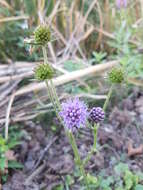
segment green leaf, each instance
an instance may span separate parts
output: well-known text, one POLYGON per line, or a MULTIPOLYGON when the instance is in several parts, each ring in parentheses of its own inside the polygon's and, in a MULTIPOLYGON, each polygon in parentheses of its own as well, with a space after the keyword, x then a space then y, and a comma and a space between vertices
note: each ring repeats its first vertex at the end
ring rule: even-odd
POLYGON ((5 183, 6 182, 8 178, 8 174, 4 174, 6 175, 2 175, 2 182, 5 183))
POLYGON ((8 162, 8 168, 14 168, 19 169, 23 169, 24 166, 20 163, 16 161, 11 161, 13 160, 9 161, 8 162))
POLYGON ((114 169, 116 173, 116 174, 120 175, 124 173, 128 170, 129 170, 128 165, 123 163, 120 163, 114 167, 114 169))
POLYGON ((64 64, 64 68, 68 71, 75 71, 86 67, 82 66, 84 65, 80 63, 82 62, 75 62, 71 60, 67 60, 69 61, 65 61, 64 64))
POLYGON ((118 187, 114 190, 126 190, 122 187, 118 187))
POLYGON ((10 149, 16 146, 16 145, 20 145, 22 143, 19 141, 10 141, 12 142, 8 143, 8 148, 10 149))
POLYGON ((101 182, 100 187, 104 189, 104 190, 108 189, 106 190, 110 189, 108 190, 112 189, 110 187, 110 185, 114 183, 114 178, 111 176, 106 179, 103 179, 101 182))
POLYGON ((37 11, 36 6, 36 2, 37 1, 33 0, 28 1, 30 0, 24 0, 25 7, 26 9, 26 13, 30 14, 28 15, 34 15, 32 16, 36 15, 37 11))
POLYGON ((63 190, 64 189, 63 185, 59 185, 55 187, 54 186, 53 190, 63 190))
POLYGON ((125 181, 125 186, 126 190, 130 190, 133 186, 133 183, 132 178, 131 180, 130 178, 125 181))
POLYGON ((6 140, 0 135, 0 146, 2 146, 6 144, 6 140))
POLYGON ((1 157, 0 160, 0 170, 4 171, 3 170, 5 169, 6 165, 6 158, 5 157, 1 157))
POLYGON ((90 185, 91 184, 97 184, 97 178, 95 176, 91 175, 88 173, 87 175, 87 179, 90 185))
POLYGON ((138 171, 137 175, 139 179, 139 181, 143 181, 143 173, 139 172, 138 171))
POLYGON ((72 185, 74 183, 74 179, 71 175, 67 175, 66 178, 66 182, 68 185, 72 185))
POLYGON ((102 190, 113 190, 109 187, 106 187, 102 190))
POLYGON ((47 1, 46 1, 47 15, 48 17, 50 15, 54 7, 54 0, 49 0, 47 1))
POLYGON ((134 179, 133 178, 134 176, 132 172, 127 170, 125 172, 124 180, 126 189, 129 190, 133 187, 134 183, 134 179))
POLYGON ((133 175, 132 179, 134 184, 134 186, 138 184, 139 182, 139 177, 137 175, 133 175))
POLYGON ((143 185, 138 184, 135 188, 135 190, 143 190, 143 185))
POLYGON ((3 145, 1 146, 0 147, 0 153, 3 154, 9 149, 8 146, 4 145, 3 145))

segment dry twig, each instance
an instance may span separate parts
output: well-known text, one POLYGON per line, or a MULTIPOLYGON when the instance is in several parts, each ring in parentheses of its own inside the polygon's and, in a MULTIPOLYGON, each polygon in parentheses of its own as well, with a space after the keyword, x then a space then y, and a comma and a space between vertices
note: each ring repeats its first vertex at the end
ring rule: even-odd
POLYGON ((133 142, 130 140, 128 143, 127 147, 128 145, 127 150, 128 148, 128 155, 129 157, 141 154, 143 154, 143 144, 142 144, 138 147, 137 148, 133 148, 133 142))

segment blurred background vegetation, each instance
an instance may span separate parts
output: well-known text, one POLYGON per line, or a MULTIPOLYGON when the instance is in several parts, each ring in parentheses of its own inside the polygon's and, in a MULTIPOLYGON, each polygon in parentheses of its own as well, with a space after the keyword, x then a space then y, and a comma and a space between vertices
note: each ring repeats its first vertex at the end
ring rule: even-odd
MULTIPOLYGON (((143 4, 142 0, 130 0, 127 7, 117 7, 115 0, 33 0, 0 0, 0 71, 0 81, 2 84, 2 89, 6 89, 1 96, 0 100, 1 100, 0 106, 4 105, 3 101, 5 96, 9 96, 5 100, 6 104, 16 85, 16 88, 20 88, 30 83, 33 83, 33 69, 35 65, 43 60, 40 48, 38 46, 34 47, 27 43, 29 39, 32 39, 34 29, 43 21, 51 28, 52 34, 52 43, 49 43, 47 47, 48 60, 53 63, 54 68, 57 72, 58 77, 59 73, 66 74, 73 71, 104 63, 114 60, 124 66, 127 75, 130 79, 130 82, 138 86, 142 86, 143 70, 143 45, 143 35, 142 31, 143 27, 143 4), (14 87, 10 90, 7 91, 7 87, 13 83, 14 87)), ((99 87, 101 95, 107 93, 107 88, 103 88, 100 82, 96 82, 92 75, 88 75, 88 77, 73 83, 66 84, 64 87, 65 92, 75 94, 88 93, 90 94, 99 93, 99 87)), ((30 85, 25 87, 23 92, 34 92, 35 102, 41 106, 41 94, 37 96, 38 87, 42 88, 38 85, 34 91, 34 86, 30 85)), ((103 77, 102 71, 99 75, 103 77)), ((33 101, 29 105, 33 106, 33 101)), ((5 115, 5 111, 4 113, 0 115, 5 115)))
MULTIPOLYGON (((92 53, 95 51, 105 51, 109 54, 119 48, 112 45, 108 43, 110 39, 115 39, 115 43, 120 40, 119 45, 123 42, 123 34, 127 35, 126 36, 126 41, 131 37, 134 42, 133 45, 141 45, 143 36, 142 31, 143 26, 142 25, 143 5, 142 1, 138 0, 134 1, 130 0, 128 4, 128 8, 120 10, 116 7, 115 0, 102 0, 98 1, 86 0, 62 0, 58 1, 54 0, 13 0, 1 0, 0 4, 0 58, 1 62, 7 62, 7 59, 18 60, 23 60, 27 61, 32 60, 38 60, 36 54, 32 54, 32 56, 28 56, 28 48, 23 42, 25 37, 30 37, 34 28, 40 23, 39 16, 40 13, 45 17, 47 22, 56 34, 56 36, 58 32, 58 39, 60 34, 64 40, 68 40, 75 30, 76 36, 80 37, 80 45, 85 56, 92 57, 92 53), (121 23, 126 18, 126 26, 130 27, 128 28, 128 37, 125 30, 116 36, 115 31, 119 31, 121 23), (84 24, 84 28, 79 28, 79 19, 81 19, 81 23, 84 24), (115 32, 115 35, 111 34, 115 32), (75 28, 78 27, 78 30, 75 28), (82 22, 86 22, 85 24, 82 22)), ((56 42, 54 44, 58 50, 61 48, 60 45, 64 45, 56 42)))

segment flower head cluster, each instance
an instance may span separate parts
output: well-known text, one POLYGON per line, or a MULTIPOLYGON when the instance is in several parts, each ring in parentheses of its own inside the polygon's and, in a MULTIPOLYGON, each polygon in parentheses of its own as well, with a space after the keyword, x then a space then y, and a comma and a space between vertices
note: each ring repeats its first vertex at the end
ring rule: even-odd
POLYGON ((91 122, 98 123, 103 120, 104 120, 105 116, 103 109, 99 107, 93 107, 90 112, 90 119, 93 121, 91 122))
POLYGON ((63 103, 62 104, 62 108, 59 114, 62 117, 65 127, 69 130, 73 132, 77 129, 81 127, 85 127, 88 115, 87 108, 88 107, 84 104, 85 103, 81 101, 77 98, 73 99, 71 99, 63 103))
POLYGON ((118 9, 119 7, 119 9, 123 7, 124 8, 128 7, 127 6, 127 0, 116 0, 116 5, 118 9))
POLYGON ((47 79, 51 79, 53 77, 54 73, 53 69, 51 68, 49 64, 40 64, 36 67, 35 72, 35 78, 40 81, 43 81, 47 79))
POLYGON ((39 26, 35 31, 34 34, 35 42, 38 44, 44 45, 49 42, 51 37, 51 33, 49 29, 50 28, 44 25, 39 26))
POLYGON ((109 77, 110 82, 115 83, 122 83, 124 80, 124 73, 123 69, 115 67, 113 68, 112 69, 109 73, 108 75, 109 77))

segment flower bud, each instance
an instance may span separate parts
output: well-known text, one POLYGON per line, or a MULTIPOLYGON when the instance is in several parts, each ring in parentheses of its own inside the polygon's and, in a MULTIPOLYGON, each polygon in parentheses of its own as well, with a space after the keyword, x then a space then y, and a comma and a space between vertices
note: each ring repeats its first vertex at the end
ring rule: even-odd
POLYGON ((51 79, 53 77, 54 73, 53 69, 51 68, 49 64, 40 64, 36 67, 35 72, 35 78, 40 81, 43 81, 47 79, 51 79))
POLYGON ((113 68, 112 69, 108 74, 108 75, 110 82, 115 83, 122 83, 124 80, 124 73, 123 69, 115 67, 113 68))
POLYGON ((103 120, 104 120, 105 116, 103 109, 100 107, 93 107, 90 112, 90 116, 89 114, 91 120, 93 121, 91 122, 98 123, 103 120))
POLYGON ((38 44, 44 45, 50 41, 51 35, 50 29, 46 26, 45 25, 41 25, 43 26, 40 26, 35 30, 34 35, 35 42, 38 44))

